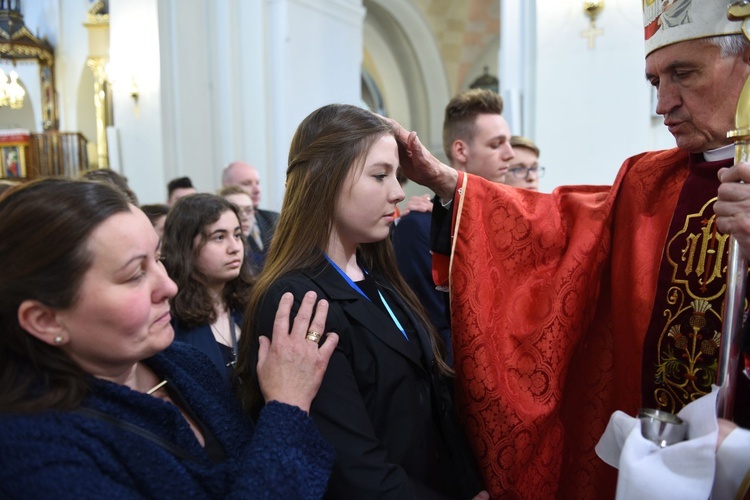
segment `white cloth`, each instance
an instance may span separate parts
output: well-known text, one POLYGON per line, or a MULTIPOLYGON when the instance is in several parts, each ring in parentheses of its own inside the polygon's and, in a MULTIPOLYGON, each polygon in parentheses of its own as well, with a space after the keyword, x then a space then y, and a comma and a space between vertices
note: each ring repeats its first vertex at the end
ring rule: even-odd
MULTIPOLYGON (((727 436, 717 452, 716 467, 716 476, 712 496, 714 500, 732 499, 737 498, 737 492, 750 471, 750 430, 737 428, 727 436)), ((744 496, 748 491, 742 491, 744 496)))
POLYGON ((642 436, 639 419, 618 411, 613 414, 606 430, 596 447, 597 454, 608 464, 619 469, 616 499, 660 500, 671 498, 705 500, 711 495, 716 465, 716 444, 718 437, 718 425, 716 415, 716 401, 718 389, 715 385, 711 393, 686 406, 678 416, 688 423, 688 440, 662 448, 642 436))

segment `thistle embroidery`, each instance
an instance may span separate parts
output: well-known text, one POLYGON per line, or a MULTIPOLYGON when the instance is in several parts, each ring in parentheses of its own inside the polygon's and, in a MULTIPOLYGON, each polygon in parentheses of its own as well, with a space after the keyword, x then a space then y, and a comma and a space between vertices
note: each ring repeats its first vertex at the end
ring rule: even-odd
POLYGON ((692 401, 710 392, 711 386, 716 380, 717 361, 720 343, 722 301, 725 287, 726 247, 728 236, 718 232, 712 210, 707 210, 716 200, 712 199, 696 214, 688 216, 683 227, 667 244, 666 257, 672 269, 672 286, 668 289, 662 333, 658 342, 659 357, 653 374, 655 384, 654 397, 660 408, 674 413, 692 401))

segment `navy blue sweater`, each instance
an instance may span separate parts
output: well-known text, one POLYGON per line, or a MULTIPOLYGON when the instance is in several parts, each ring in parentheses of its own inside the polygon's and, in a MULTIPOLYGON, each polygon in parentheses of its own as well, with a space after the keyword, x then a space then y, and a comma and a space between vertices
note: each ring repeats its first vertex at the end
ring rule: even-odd
POLYGON ((110 382, 92 378, 92 392, 82 406, 106 413, 146 429, 186 451, 196 460, 181 459, 154 442, 102 420, 71 412, 51 411, 28 415, 0 414, 0 498, 191 498, 320 498, 324 494, 334 458, 332 449, 322 438, 309 417, 299 408, 275 402, 270 403, 262 410, 255 429, 229 392, 224 381, 205 357, 190 346, 177 343, 145 362, 157 373, 177 387, 193 412, 215 437, 227 457, 219 463, 212 462, 177 407, 165 401, 110 382))

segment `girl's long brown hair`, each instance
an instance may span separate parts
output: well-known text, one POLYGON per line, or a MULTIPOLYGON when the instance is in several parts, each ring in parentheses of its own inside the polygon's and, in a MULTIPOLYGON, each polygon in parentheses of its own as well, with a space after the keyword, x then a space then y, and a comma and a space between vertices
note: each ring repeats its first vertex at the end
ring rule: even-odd
MULTIPOLYGON (((239 382, 239 396, 246 411, 254 415, 263 403, 255 372, 259 335, 272 333, 255 331, 255 319, 259 303, 274 283, 286 274, 320 265, 324 260, 322 252, 326 247, 331 233, 338 196, 350 169, 361 168, 369 149, 382 135, 394 133, 390 126, 377 115, 355 106, 336 104, 319 108, 303 120, 292 139, 286 176, 286 191, 277 228, 269 249, 265 265, 251 293, 242 330, 244 341, 240 347, 237 375, 239 382)), ((431 334, 433 351, 440 371, 447 376, 453 373, 443 360, 441 340, 430 323, 422 306, 398 271, 390 239, 359 245, 358 259, 364 267, 384 277, 431 334)))

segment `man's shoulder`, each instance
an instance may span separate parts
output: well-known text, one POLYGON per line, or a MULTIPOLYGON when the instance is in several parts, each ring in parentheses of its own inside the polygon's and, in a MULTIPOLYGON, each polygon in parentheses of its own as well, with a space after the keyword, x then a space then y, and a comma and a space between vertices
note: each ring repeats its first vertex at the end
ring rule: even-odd
POLYGON ((280 215, 279 212, 272 211, 270 210, 256 209, 256 216, 260 218, 266 218, 264 219, 274 220, 278 219, 280 215))
POLYGON ((425 228, 429 229, 432 213, 430 212, 425 212, 411 211, 405 216, 400 218, 394 230, 397 232, 403 232, 407 230, 412 230, 420 228, 425 228))
POLYGON ((298 269, 285 274, 276 279, 269 287, 269 291, 272 295, 280 297, 284 292, 305 292, 311 290, 319 292, 321 288, 317 285, 315 280, 324 274, 324 265, 318 268, 302 269, 298 269))
POLYGON ((670 149, 644 152, 633 156, 627 159, 625 163, 627 164, 650 163, 660 163, 669 164, 679 162, 687 162, 690 153, 675 147, 670 149))

